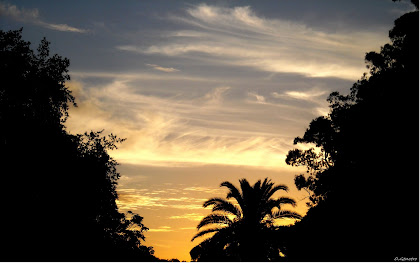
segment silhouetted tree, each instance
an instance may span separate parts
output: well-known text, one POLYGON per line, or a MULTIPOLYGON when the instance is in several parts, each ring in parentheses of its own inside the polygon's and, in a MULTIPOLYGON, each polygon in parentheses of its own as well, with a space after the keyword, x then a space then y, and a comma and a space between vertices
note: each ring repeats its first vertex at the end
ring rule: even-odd
POLYGON ((192 240, 210 233, 215 233, 212 237, 205 240, 197 246, 192 249, 190 253, 193 260, 208 261, 258 261, 275 260, 279 258, 279 248, 271 246, 268 232, 275 230, 274 224, 274 220, 284 218, 300 219, 302 217, 295 212, 281 209, 283 205, 288 204, 295 206, 295 200, 285 197, 274 199, 272 197, 277 191, 281 190, 288 191, 287 185, 276 185, 266 178, 262 183, 259 179, 252 187, 246 179, 239 180, 240 184, 240 190, 235 187, 232 183, 226 181, 221 184, 222 187, 226 187, 230 190, 225 199, 221 198, 211 198, 204 203, 202 207, 207 207, 212 206, 212 213, 201 220, 197 227, 199 229, 206 228, 196 234, 192 240), (229 201, 232 197, 236 203, 229 201))
POLYGON ((123 141, 112 134, 106 137, 99 132, 86 133, 82 135, 71 135, 66 132, 64 124, 68 116, 69 105, 75 105, 75 99, 64 83, 70 79, 68 72, 69 60, 56 55, 49 56, 49 42, 43 39, 35 53, 30 47, 30 43, 22 40, 22 30, 0 32, 0 78, 3 82, 0 86, 0 149, 2 192, 2 214, 0 218, 1 238, 1 259, 14 261, 87 260, 156 260, 151 254, 151 248, 141 246, 140 240, 144 238, 143 232, 148 229, 142 224, 142 217, 131 213, 127 215, 118 212, 116 187, 119 176, 116 170, 117 163, 108 155, 107 150, 116 148, 117 144, 123 141))
MULTIPOLYGON (((295 182, 298 189, 308 190, 310 209, 305 217, 291 229, 291 236, 296 238, 288 247, 286 254, 290 260, 339 261, 347 260, 354 261, 366 260, 381 261, 392 261, 396 257, 418 257, 419 219, 419 169, 418 141, 419 127, 419 60, 419 45, 418 10, 406 14, 396 20, 394 28, 388 33, 392 43, 384 45, 379 53, 370 52, 365 55, 369 72, 354 84, 349 95, 342 95, 337 92, 331 93, 328 99, 331 110, 328 116, 318 117, 311 122, 303 137, 296 138, 294 143, 314 143, 321 151, 296 149, 289 152, 286 161, 289 165, 307 166, 309 175, 296 175, 295 182), (302 244, 302 239, 313 240, 302 244)), ((414 1, 417 8, 419 1, 414 1)))

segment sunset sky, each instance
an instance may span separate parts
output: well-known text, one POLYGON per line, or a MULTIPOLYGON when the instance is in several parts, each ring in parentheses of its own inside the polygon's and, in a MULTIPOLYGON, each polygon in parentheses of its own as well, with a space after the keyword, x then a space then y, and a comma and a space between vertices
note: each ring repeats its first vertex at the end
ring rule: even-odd
POLYGON ((293 181, 294 175, 306 170, 287 166, 284 161, 288 151, 294 148, 293 139, 303 134, 309 123, 315 117, 328 114, 327 96, 333 91, 347 93, 351 86, 365 72, 364 55, 388 42, 388 30, 392 28, 394 20, 413 7, 407 0, 394 4, 391 0, 363 1, 188 1, 0 1, 0 23, 2 31, 23 27, 23 38, 32 42, 34 49, 44 36, 51 42, 51 51, 70 59, 71 80, 68 85, 75 95, 78 108, 70 108, 70 117, 66 124, 68 131, 74 133, 105 129, 105 133, 113 133, 128 140, 110 154, 120 163, 119 206, 121 211, 130 210, 143 216, 145 225, 151 229, 146 234, 146 245, 153 246, 158 258, 190 260, 189 251, 203 239, 190 241, 196 232, 196 225, 210 210, 202 208, 202 203, 210 197, 226 195, 226 190, 218 186, 226 180, 238 185, 239 178, 247 178, 251 183, 269 176, 277 184, 288 184, 290 191, 281 195, 292 197, 299 203, 296 208, 286 207, 304 214, 306 210, 305 192, 296 191, 293 181))

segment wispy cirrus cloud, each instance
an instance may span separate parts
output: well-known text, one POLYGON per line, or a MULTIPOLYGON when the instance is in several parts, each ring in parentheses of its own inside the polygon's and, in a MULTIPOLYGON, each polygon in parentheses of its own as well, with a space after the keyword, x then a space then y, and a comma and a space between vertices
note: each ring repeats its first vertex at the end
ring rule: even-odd
POLYGON ((387 38, 373 32, 346 32, 346 34, 328 33, 314 29, 304 24, 278 19, 270 19, 259 16, 248 6, 230 8, 202 4, 186 9, 184 16, 173 16, 169 18, 194 28, 189 30, 179 30, 167 34, 165 44, 155 44, 144 46, 134 44, 117 46, 117 49, 144 54, 153 54, 174 57, 182 57, 229 65, 251 67, 262 71, 275 72, 296 73, 311 77, 335 77, 354 80, 358 79, 364 70, 363 57, 366 51, 366 47, 371 47, 371 43, 386 42, 387 38))
POLYGON ((287 99, 298 100, 304 102, 311 103, 317 106, 313 107, 317 114, 326 116, 329 112, 325 98, 328 92, 324 90, 316 88, 313 88, 308 90, 302 91, 297 91, 291 90, 280 93, 276 92, 272 92, 271 95, 273 98, 280 99, 287 99))
POLYGON ((64 24, 60 24, 50 23, 46 22, 40 17, 38 9, 30 9, 20 8, 15 5, 0 2, 0 15, 9 17, 15 20, 27 23, 31 23, 37 25, 53 30, 66 32, 85 33, 89 31, 87 30, 78 28, 64 24))
POLYGON ((171 68, 163 67, 162 67, 158 65, 154 64, 145 64, 148 66, 154 68, 154 69, 159 71, 171 73, 172 72, 176 72, 180 70, 170 67, 171 68))
MULTIPOLYGON (((115 81, 108 85, 101 85, 100 89, 92 88, 87 90, 74 85, 70 85, 80 99, 78 108, 72 109, 67 125, 72 132, 83 132, 89 129, 100 129, 106 126, 108 131, 116 133, 127 140, 118 150, 113 152, 113 156, 121 162, 134 164, 145 163, 152 165, 179 165, 183 163, 195 164, 225 164, 269 167, 274 168, 283 166, 282 161, 292 145, 293 136, 278 134, 274 128, 269 131, 270 124, 264 123, 264 115, 267 109, 261 108, 264 99, 260 98, 260 103, 249 103, 245 100, 236 102, 231 100, 221 104, 227 92, 234 88, 226 86, 216 87, 202 95, 192 98, 185 98, 181 96, 166 98, 142 94, 132 87, 125 81, 115 81)), ((287 110, 286 106, 280 104, 275 107, 282 107, 287 110)), ((274 120, 282 116, 273 116, 274 120)))
POLYGON ((257 103, 265 104, 266 102, 265 97, 261 95, 259 95, 253 92, 249 92, 248 95, 253 98, 255 98, 257 103))
POLYGON ((276 98, 288 97, 301 100, 313 101, 321 96, 325 96, 326 95, 326 91, 319 91, 311 90, 309 91, 286 91, 282 94, 275 92, 272 93, 272 96, 276 98))
POLYGON ((223 95, 232 87, 226 86, 220 86, 222 87, 217 87, 207 93, 204 97, 204 98, 208 104, 218 104, 222 102, 223 100, 223 95))

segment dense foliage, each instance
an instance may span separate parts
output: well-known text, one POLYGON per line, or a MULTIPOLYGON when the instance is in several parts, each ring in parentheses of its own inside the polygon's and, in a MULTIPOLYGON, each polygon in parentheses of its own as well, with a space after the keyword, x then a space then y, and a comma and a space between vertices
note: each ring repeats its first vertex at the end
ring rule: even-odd
POLYGON ((331 110, 328 116, 321 116, 311 122, 303 137, 296 138, 294 143, 311 143, 319 147, 320 151, 294 149, 289 152, 286 161, 289 165, 308 167, 309 175, 296 175, 295 182, 298 189, 308 190, 310 209, 306 217, 290 230, 291 240, 286 254, 290 260, 319 260, 324 261, 359 260, 392 261, 396 257, 418 257, 419 219, 419 140, 419 55, 418 0, 416 4, 417 11, 408 13, 397 19, 394 27, 389 33, 391 43, 385 44, 379 53, 371 52, 366 54, 367 67, 370 71, 352 86, 350 94, 344 95, 334 92, 328 98, 331 110))
POLYGON ((49 56, 49 42, 43 39, 35 53, 31 48, 30 43, 22 40, 22 29, 8 32, 0 31, 0 77, 2 81, 0 88, 0 150, 3 203, 1 220, 2 260, 20 261, 35 260, 39 261, 84 260, 144 260, 151 261, 156 259, 152 256, 153 249, 140 245, 147 227, 142 224, 142 217, 132 213, 124 214, 118 212, 116 187, 119 176, 116 170, 117 163, 108 155, 107 150, 114 149, 122 140, 113 135, 102 136, 100 131, 76 135, 67 134, 64 126, 70 105, 76 106, 75 99, 65 84, 70 78, 68 74, 69 60, 56 55, 49 56))
POLYGON ((273 238, 275 233, 278 228, 274 224, 274 220, 285 218, 299 219, 302 217, 295 212, 282 209, 283 205, 288 204, 295 206, 295 200, 286 197, 272 198, 275 193, 280 190, 289 191, 286 185, 276 185, 266 178, 264 181, 258 180, 252 187, 246 179, 240 179, 240 190, 231 183, 226 181, 220 185, 229 189, 226 199, 222 198, 211 198, 204 203, 202 207, 207 207, 212 206, 212 213, 201 220, 197 227, 200 231, 192 238, 194 239, 210 233, 215 233, 212 237, 208 238, 192 249, 190 253, 193 260, 206 261, 271 261, 280 259, 280 248, 278 242, 273 238), (228 201, 231 197, 235 202, 228 201))

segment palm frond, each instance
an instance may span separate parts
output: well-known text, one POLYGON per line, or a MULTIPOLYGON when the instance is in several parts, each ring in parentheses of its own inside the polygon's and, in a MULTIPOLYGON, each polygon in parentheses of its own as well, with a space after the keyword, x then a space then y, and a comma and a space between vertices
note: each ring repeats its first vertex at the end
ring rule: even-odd
POLYGON ((249 200, 250 195, 253 193, 253 189, 250 185, 248 181, 245 179, 240 179, 239 182, 240 182, 240 186, 242 191, 242 197, 244 201, 249 200))
POLYGON ((224 199, 215 197, 216 198, 211 198, 203 203, 203 207, 205 208, 209 206, 218 204, 219 202, 224 201, 224 199))
POLYGON ((237 217, 237 218, 241 218, 242 214, 241 210, 235 205, 232 203, 226 200, 221 199, 224 201, 222 202, 220 202, 214 205, 212 212, 220 211, 223 212, 229 213, 237 217))
POLYGON ((272 187, 270 191, 267 194, 267 198, 269 198, 276 192, 280 190, 284 190, 284 191, 288 192, 288 187, 285 185, 277 185, 273 187, 272 187))
POLYGON ((236 199, 236 200, 241 207, 243 206, 243 197, 239 190, 231 183, 227 181, 223 182, 222 182, 220 186, 223 187, 227 187, 229 190, 229 192, 226 197, 227 199, 232 198, 236 199))
POLYGON ((202 219, 200 223, 198 224, 197 229, 199 229, 203 227, 204 226, 211 224, 215 224, 230 225, 233 223, 232 220, 227 217, 228 216, 217 214, 210 214, 202 219))
POLYGON ((241 217, 241 212, 239 208, 235 205, 229 201, 226 200, 222 198, 212 198, 203 203, 203 207, 205 208, 209 206, 213 206, 213 207, 212 211, 215 212, 216 211, 220 211, 224 212, 229 213, 238 217, 241 217))
POLYGON ((272 218, 274 219, 289 218, 298 219, 302 219, 302 216, 299 214, 295 212, 287 210, 279 210, 281 211, 277 211, 272 214, 272 218))
POLYGON ((284 204, 289 204, 293 206, 294 208, 296 205, 296 201, 293 199, 286 197, 281 197, 277 199, 278 205, 278 206, 280 210, 280 206, 284 204))
POLYGON ((262 192, 262 199, 267 200, 272 196, 268 194, 272 188, 274 184, 267 178, 265 178, 261 186, 262 192))
POLYGON ((254 190, 261 189, 261 180, 259 180, 254 184, 253 188, 254 190))
POLYGON ((193 237, 191 241, 193 241, 197 238, 209 233, 217 232, 221 230, 222 229, 224 228, 210 228, 212 229, 207 229, 199 232, 193 237))
POLYGON ((277 199, 269 199, 268 201, 259 208, 260 214, 258 215, 262 218, 264 218, 266 214, 271 215, 271 211, 275 208, 277 208, 279 207, 279 203, 277 199))

